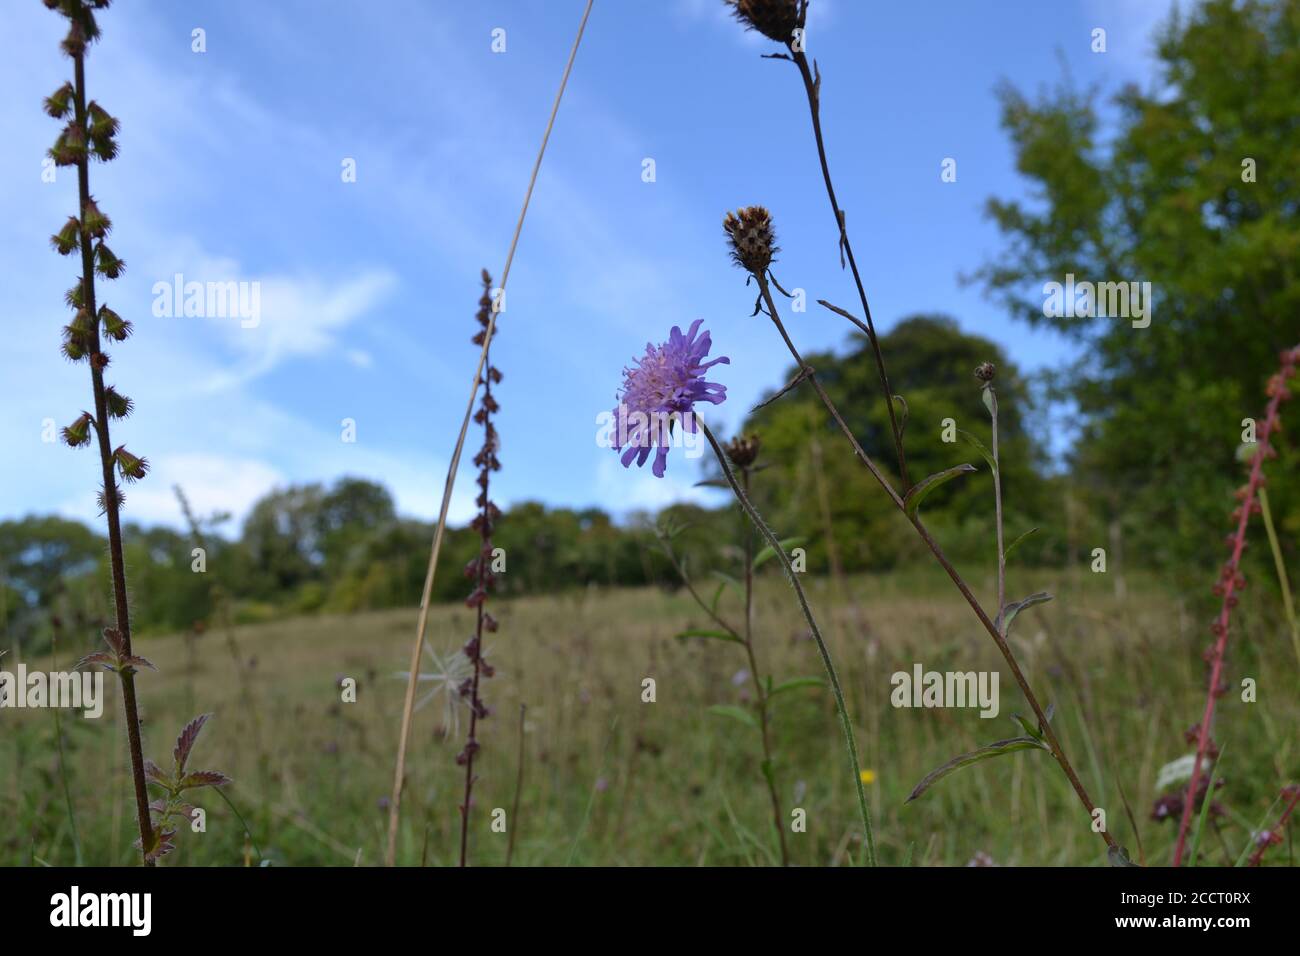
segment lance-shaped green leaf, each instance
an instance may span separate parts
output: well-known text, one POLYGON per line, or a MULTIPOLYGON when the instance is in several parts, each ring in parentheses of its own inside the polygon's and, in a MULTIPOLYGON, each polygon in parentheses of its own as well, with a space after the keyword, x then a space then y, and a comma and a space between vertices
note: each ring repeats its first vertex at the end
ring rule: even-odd
POLYGON ((791 678, 768 690, 768 698, 774 697, 780 694, 811 687, 825 687, 825 681, 822 677, 809 677, 791 678))
POLYGON ((683 631, 675 635, 676 639, 681 640, 692 638, 698 638, 713 639, 737 643, 743 643, 740 638, 726 631, 692 628, 683 631))
POLYGON ((909 490, 904 501, 905 510, 908 516, 914 518, 923 499, 933 490, 943 484, 961 475, 976 471, 973 465, 966 463, 929 476, 918 483, 909 490))
POLYGON ((981 761, 1005 754, 1028 749, 1047 749, 1043 743, 1034 737, 1025 736, 1000 740, 972 752, 961 754, 951 759, 926 775, 913 789, 906 802, 916 799, 937 782, 951 773, 981 761))
POLYGON ((975 436, 971 433, 962 429, 958 429, 958 434, 962 436, 967 442, 975 448, 984 459, 989 466, 992 472, 996 473, 998 470, 997 464, 992 454, 986 446, 975 436))
POLYGON ((1048 602, 1054 598, 1049 592, 1037 592, 1019 601, 1010 603, 1004 607, 1002 612, 1003 632, 1007 633, 1014 618, 1023 610, 1029 607, 1048 602))
POLYGON ((1006 547, 1003 553, 1004 562, 1013 550, 1028 538, 1040 530, 1038 527, 1034 527, 1018 536, 1010 545, 1006 547))
POLYGON ((714 705, 708 709, 710 713, 732 719, 744 724, 756 730, 760 729, 757 721, 751 712, 744 708, 732 705, 714 705))
POLYGON ((1044 734, 1042 728, 1038 727, 1026 717, 1018 713, 1012 713, 1012 719, 1021 726, 1027 735, 1036 739, 1042 741, 1044 734))
MULTIPOLYGON (((758 552, 753 561, 752 568, 756 570, 763 564, 775 556, 775 551, 769 544, 758 552)), ((805 537, 797 536, 779 541, 783 551, 788 552, 791 548, 802 544, 806 539, 805 537)))

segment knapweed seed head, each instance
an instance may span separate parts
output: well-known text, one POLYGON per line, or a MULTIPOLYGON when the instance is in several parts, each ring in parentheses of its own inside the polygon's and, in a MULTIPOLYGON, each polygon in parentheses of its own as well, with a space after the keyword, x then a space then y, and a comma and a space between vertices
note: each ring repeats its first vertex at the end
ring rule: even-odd
POLYGON ((742 435, 735 438, 725 446, 726 454, 734 466, 741 469, 746 469, 753 466, 758 456, 761 446, 760 438, 756 435, 742 435))
POLYGON ((995 366, 992 363, 986 362, 979 365, 974 371, 975 377, 982 383, 986 384, 990 382, 994 379, 996 372, 995 366))
POLYGON ((763 275, 769 267, 779 249, 775 244, 775 236, 769 211, 763 206, 750 206, 725 214, 724 219, 724 229, 728 237, 733 261, 742 268, 755 275, 763 275))
POLYGON ((664 476, 673 420, 692 435, 699 430, 692 413, 696 403, 722 404, 726 396, 725 386, 705 380, 705 372, 715 364, 730 364, 726 356, 704 361, 711 348, 710 333, 697 334, 703 319, 696 319, 684 335, 677 325, 671 329, 669 339, 657 346, 647 343, 645 354, 631 367, 624 369, 624 383, 618 394, 619 405, 614 409, 613 449, 622 452, 621 461, 626 468, 635 460, 642 467, 653 450, 656 456, 651 470, 657 478, 664 476))
POLYGON ((773 41, 789 45, 792 41, 794 31, 802 26, 806 0, 725 0, 736 18, 748 28, 758 31, 773 41))

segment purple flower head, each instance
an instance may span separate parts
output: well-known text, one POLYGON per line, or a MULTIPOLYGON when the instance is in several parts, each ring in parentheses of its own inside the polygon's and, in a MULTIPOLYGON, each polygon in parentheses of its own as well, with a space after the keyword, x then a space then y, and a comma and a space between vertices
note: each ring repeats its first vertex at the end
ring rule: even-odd
POLYGON ((635 458, 638 467, 644 465, 653 449, 656 455, 651 469, 656 477, 663 477, 674 418, 688 433, 698 432, 692 409, 697 402, 720 404, 725 400, 726 386, 704 380, 705 371, 718 363, 729 364, 727 356, 704 362, 711 348, 710 334, 706 331, 697 338, 697 332, 703 321, 697 318, 685 335, 678 326, 672 327, 668 341, 657 346, 647 343, 645 355, 637 360, 635 367, 624 369, 624 383, 618 394, 619 404, 614 410, 613 448, 622 452, 621 462, 627 468, 635 458))

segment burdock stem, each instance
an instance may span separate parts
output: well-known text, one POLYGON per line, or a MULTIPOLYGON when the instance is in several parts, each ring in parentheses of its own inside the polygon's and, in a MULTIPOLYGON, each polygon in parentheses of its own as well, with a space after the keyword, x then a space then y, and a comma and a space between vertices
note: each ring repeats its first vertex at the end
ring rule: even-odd
POLYGON ((804 83, 821 168, 828 198, 835 217, 840 238, 840 244, 851 271, 863 310, 868 338, 873 351, 887 409, 903 487, 907 489, 911 487, 906 460, 901 427, 897 419, 893 393, 889 380, 883 355, 875 330, 871 312, 847 231, 845 214, 838 204, 829 167, 820 120, 819 78, 815 80, 805 53, 791 48, 791 58, 798 68, 804 83))
POLYGON ((861 776, 861 769, 854 735, 844 696, 829 650, 814 616, 810 605, 789 558, 775 534, 763 520, 734 476, 725 454, 705 422, 696 417, 718 460, 726 479, 742 508, 752 523, 778 557, 795 592, 802 612, 816 642, 829 679, 841 722, 864 829, 869 864, 875 866, 877 862, 874 837, 861 776))
MULTIPOLYGON (((765 763, 763 774, 770 796, 780 846, 782 866, 790 866, 784 819, 775 781, 775 766, 772 754, 768 711, 769 699, 762 682, 753 646, 753 580, 754 542, 752 529, 747 529, 745 537, 745 593, 744 644, 756 693, 765 763)), ((750 491, 750 468, 741 467, 742 487, 747 497, 750 491)))
MULTIPOLYGON (((767 312, 805 378, 811 383, 818 396, 849 442, 855 453, 886 492, 894 504, 908 519, 940 565, 948 575, 994 641, 1011 671, 1016 682, 1034 712, 1050 746, 1052 755, 1066 775, 1081 802, 1092 819, 1096 808, 1065 753, 1043 709, 998 627, 988 616, 969 587, 920 520, 919 513, 908 514, 904 501, 862 447, 817 379, 815 372, 804 360, 790 339, 779 317, 766 277, 761 274, 755 274, 767 312)), ((1118 845, 1108 831, 1103 830, 1100 834, 1109 847, 1118 845)))
MULTIPOLYGON (((132 656, 128 594, 126 588, 118 493, 109 428, 109 415, 100 360, 99 318, 95 301, 93 237, 87 225, 85 211, 90 200, 88 167, 91 153, 86 149, 77 161, 80 214, 80 246, 83 274, 82 280, 83 306, 91 320, 88 351, 92 377, 95 411, 94 429, 98 440, 103 486, 103 505, 108 528, 110 565, 117 631, 121 637, 122 657, 132 656)), ((134 674, 129 667, 119 671, 121 683, 143 861, 147 867, 155 864, 147 857, 153 842, 153 829, 149 811, 134 674)), ((78 127, 85 129, 87 116, 85 89, 84 51, 73 55, 75 71, 75 116, 78 127)))

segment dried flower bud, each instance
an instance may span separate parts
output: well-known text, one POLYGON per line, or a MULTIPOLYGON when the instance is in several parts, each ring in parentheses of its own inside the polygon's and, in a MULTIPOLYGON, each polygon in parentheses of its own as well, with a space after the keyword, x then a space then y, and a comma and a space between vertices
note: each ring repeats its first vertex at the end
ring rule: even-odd
POLYGON ((727 0, 735 17, 749 29, 756 30, 773 41, 789 45, 792 41, 794 30, 802 25, 803 4, 798 0, 727 0))
POLYGON ((95 102, 91 101, 86 108, 90 121, 90 133, 93 138, 111 138, 119 132, 120 122, 109 114, 95 102))
POLYGON ((990 382, 994 379, 996 371, 995 367, 992 363, 986 362, 978 366, 974 372, 975 377, 982 383, 986 383, 990 382))
POLYGON ((724 216, 724 228, 731 245, 731 257, 735 263, 755 275, 763 275, 770 265, 778 249, 775 244, 775 238, 769 211, 760 205, 740 208, 735 213, 729 212, 724 216))

